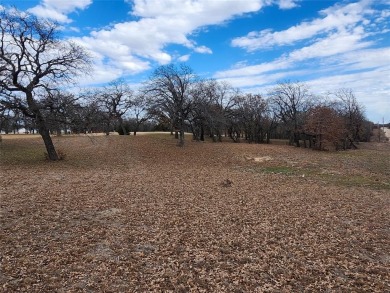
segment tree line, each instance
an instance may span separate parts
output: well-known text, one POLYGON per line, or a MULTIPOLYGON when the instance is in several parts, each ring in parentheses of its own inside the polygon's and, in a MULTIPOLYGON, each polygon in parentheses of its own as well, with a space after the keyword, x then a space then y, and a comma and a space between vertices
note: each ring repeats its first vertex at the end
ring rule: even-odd
POLYGON ((369 140, 372 124, 365 119, 363 109, 350 89, 341 89, 324 97, 312 94, 304 83, 287 81, 276 84, 266 95, 245 93, 224 82, 211 79, 200 79, 187 64, 172 64, 159 66, 141 86, 134 90, 123 80, 117 80, 104 87, 75 94, 64 91, 66 84, 72 83, 80 73, 90 73, 91 58, 83 48, 69 41, 58 39, 58 25, 16 11, 10 12, 1 11, 0 23, 0 130, 7 133, 22 128, 30 132, 37 132, 42 136, 50 160, 59 159, 49 134, 71 133, 104 132, 108 134, 114 130, 125 135, 132 131, 135 135, 140 129, 153 130, 168 130, 177 137, 179 147, 184 145, 184 132, 191 132, 195 140, 203 141, 207 137, 220 142, 225 135, 235 142, 244 141, 256 143, 269 143, 272 138, 288 139, 291 145, 308 147, 321 150, 355 148, 358 141, 369 140))

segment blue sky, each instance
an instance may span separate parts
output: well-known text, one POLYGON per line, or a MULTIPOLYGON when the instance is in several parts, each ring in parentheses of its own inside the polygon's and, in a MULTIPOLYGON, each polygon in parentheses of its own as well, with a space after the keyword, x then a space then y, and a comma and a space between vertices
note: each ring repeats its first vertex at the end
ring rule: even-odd
POLYGON ((201 77, 226 81, 245 92, 260 93, 264 94, 278 82, 288 80, 305 82, 315 94, 327 94, 341 88, 352 88, 359 102, 365 107, 367 118, 374 122, 390 121, 390 0, 333 1, 328 0, 110 0, 0 0, 2 7, 14 6, 18 9, 57 21, 62 26, 62 37, 71 39, 89 50, 94 59, 94 70, 91 76, 80 78, 80 86, 93 87, 121 77, 136 85, 147 79, 153 69, 160 65, 172 62, 185 62, 201 77))

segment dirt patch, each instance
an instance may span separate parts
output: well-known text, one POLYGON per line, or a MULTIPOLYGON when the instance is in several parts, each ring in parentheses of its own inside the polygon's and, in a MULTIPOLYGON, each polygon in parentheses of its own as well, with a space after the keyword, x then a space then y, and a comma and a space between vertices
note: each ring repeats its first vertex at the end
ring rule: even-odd
POLYGON ((259 163, 270 161, 272 160, 272 157, 268 156, 258 157, 253 157, 245 156, 245 159, 248 161, 253 161, 259 163))
POLYGON ((0 188, 0 292, 263 292, 340 291, 389 292, 390 214, 390 162, 384 159, 389 149, 366 146, 358 150, 336 153, 318 152, 281 145, 264 145, 224 143, 200 143, 188 141, 184 148, 176 148, 176 141, 169 135, 159 135, 129 136, 65 137, 55 138, 55 144, 68 155, 65 161, 52 163, 43 160, 43 146, 39 139, 4 139, 0 147, 0 173, 2 180, 0 188), (258 162, 254 158, 272 158, 258 162))
POLYGON ((385 134, 386 137, 390 139, 390 128, 384 127, 383 130, 385 134))

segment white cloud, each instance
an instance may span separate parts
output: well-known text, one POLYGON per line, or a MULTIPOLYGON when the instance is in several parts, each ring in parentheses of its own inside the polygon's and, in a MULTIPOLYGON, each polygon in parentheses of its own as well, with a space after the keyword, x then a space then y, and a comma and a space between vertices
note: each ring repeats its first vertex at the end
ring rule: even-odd
POLYGON ((229 70, 217 72, 214 76, 216 78, 221 78, 244 77, 250 79, 252 76, 274 71, 281 70, 286 70, 292 66, 292 61, 288 60, 284 58, 281 58, 274 61, 248 66, 244 66, 240 68, 236 68, 229 70))
MULTIPOLYGON (((77 38, 73 39, 73 41, 86 48, 90 53, 96 67, 96 68, 109 66, 116 69, 116 71, 126 74, 134 74, 139 73, 146 70, 150 68, 149 62, 143 60, 133 55, 127 46, 122 44, 119 42, 110 42, 110 40, 98 40, 94 39, 92 42, 90 38, 86 37, 87 38, 77 38)), ((162 55, 158 58, 164 58, 162 55)))
POLYGON ((266 87, 266 86, 274 83, 280 80, 288 79, 288 77, 293 76, 297 77, 309 73, 305 70, 295 70, 293 71, 285 71, 273 73, 266 74, 262 74, 254 75, 249 77, 247 76, 242 76, 226 77, 218 79, 221 81, 227 82, 237 88, 247 88, 249 92, 258 92, 258 88, 266 87), (252 90, 255 88, 257 90, 252 90))
MULTIPOLYGON (((251 76, 278 71, 288 70, 296 66, 301 62, 319 62, 319 60, 333 60, 325 58, 337 56, 340 58, 341 54, 354 52, 372 45, 372 42, 364 42, 362 41, 364 33, 360 28, 356 28, 355 34, 349 34, 344 32, 331 34, 328 36, 318 40, 311 45, 297 49, 285 54, 285 55, 272 61, 248 66, 244 66, 240 68, 234 68, 229 70, 217 72, 215 75, 216 78, 222 78, 242 76, 251 76)), ((358 62, 356 58, 354 62, 358 62)), ((319 70, 318 66, 316 69, 319 70)))
POLYGON ((67 1, 61 0, 43 0, 42 3, 43 6, 51 7, 56 8, 56 9, 65 13, 69 13, 77 9, 78 9, 82 10, 89 6, 92 2, 92 0, 65 0, 67 1))
MULTIPOLYGON (((341 67, 346 68, 350 70, 356 70, 369 69, 381 67, 387 64, 390 64, 390 47, 385 48, 368 49, 351 52, 338 56, 335 56, 332 62, 339 65, 341 67)), ((390 76, 389 79, 389 85, 390 83, 390 76)))
MULTIPOLYGON (((166 64, 172 61, 173 57, 164 49, 170 44, 181 45, 201 54, 212 54, 212 50, 204 45, 195 43, 190 37, 193 32, 211 25, 218 25, 240 15, 257 11, 262 8, 264 2, 269 0, 221 0, 217 1, 201 0, 169 0, 165 1, 153 0, 134 0, 131 14, 140 18, 139 20, 119 23, 107 29, 93 31, 90 35, 75 40, 88 48, 105 63, 115 64, 118 68, 128 74, 133 74, 141 72, 150 68, 150 62, 156 62, 160 64, 166 64)), ((187 56, 180 57, 185 60, 187 56)))
POLYGON ((361 29, 357 28, 353 34, 342 32, 335 33, 330 35, 325 38, 319 40, 313 44, 294 51, 289 54, 290 58, 295 61, 300 61, 309 59, 314 58, 331 56, 343 53, 352 51, 370 46, 373 43, 369 42, 362 42, 363 34, 364 34, 361 29))
POLYGON ((178 58, 178 61, 183 62, 187 62, 190 58, 191 55, 189 54, 185 54, 187 55, 183 55, 178 58))
POLYGON ((344 57, 350 61, 356 58, 356 63, 351 64, 351 67, 345 68, 345 64, 339 66, 345 70, 336 71, 332 76, 326 75, 318 77, 313 77, 318 74, 318 70, 286 70, 274 73, 244 76, 242 75, 220 78, 220 80, 229 82, 235 87, 243 88, 244 92, 257 93, 265 93, 277 83, 282 80, 302 80, 301 77, 310 76, 304 81, 309 87, 312 93, 325 96, 329 93, 334 92, 341 88, 351 88, 359 102, 364 105, 367 118, 371 121, 376 122, 383 117, 390 122, 390 65, 390 61, 383 65, 383 57, 390 52, 390 48, 384 49, 363 50, 357 54, 348 54, 344 57), (372 59, 377 68, 368 69, 364 66, 372 59), (354 68, 359 71, 345 73, 354 68))
POLYGON ((203 0, 134 0, 133 10, 132 14, 144 18, 155 18, 166 17, 175 19, 178 18, 185 18, 196 26, 217 24, 225 21, 235 16, 245 13, 257 11, 261 9, 264 3, 269 2, 264 0, 221 0, 217 1, 203 0))
MULTIPOLYGON (((250 81, 252 86, 256 86, 256 82, 253 78, 254 76, 284 72, 294 80, 291 70, 299 67, 303 62, 311 70, 310 74, 317 74, 330 71, 345 72, 368 70, 385 66, 386 64, 390 64, 390 48, 366 48, 372 43, 366 42, 359 42, 360 38, 355 35, 335 34, 320 40, 309 46, 294 50, 288 54, 272 61, 249 66, 235 67, 229 70, 221 71, 215 73, 214 78, 223 79, 245 78, 250 81)), ((277 80, 272 81, 277 83, 277 80)))
POLYGON ((83 86, 88 85, 88 86, 97 84, 101 84, 109 82, 115 80, 123 76, 123 71, 118 69, 117 67, 103 64, 99 62, 93 66, 92 70, 92 74, 78 77, 78 84, 83 86))
MULTIPOLYGON (((375 11, 368 5, 363 13, 361 8, 369 2, 364 2, 332 7, 323 11, 325 18, 303 23, 281 32, 264 31, 260 32, 267 41, 273 45, 279 45, 292 44, 305 39, 307 43, 302 47, 296 47, 273 61, 217 72, 214 77, 231 82, 233 86, 244 87, 246 91, 264 92, 281 80, 294 80, 299 79, 305 81, 314 93, 323 94, 347 87, 353 89, 359 102, 365 105, 368 119, 374 121, 378 117, 387 116, 390 120, 390 47, 374 48, 380 40, 377 36, 386 34, 386 26, 373 26, 373 22, 385 24, 386 20, 374 18, 379 15, 389 18, 385 12, 375 11), (338 22, 330 22, 337 15, 342 15, 338 22), (305 67, 305 71, 299 70, 305 67), (346 7, 351 8, 346 11, 346 7)), ((263 48, 262 41, 255 43, 247 43, 244 47, 250 51, 254 48, 263 48)))
MULTIPOLYGON (((324 70, 325 66, 321 68, 321 65, 331 66, 337 63, 341 64, 344 57, 344 61, 354 59, 355 65, 358 61, 357 56, 361 58, 365 55, 360 52, 364 49, 373 45, 373 41, 366 41, 365 38, 372 34, 372 29, 369 33, 367 27, 362 23, 363 17, 358 15, 362 13, 364 6, 367 13, 374 13, 369 6, 365 6, 367 1, 362 3, 354 3, 343 6, 336 5, 322 11, 326 17, 321 19, 316 19, 309 23, 302 23, 279 33, 273 33, 269 31, 262 31, 263 37, 272 36, 270 42, 281 44, 283 39, 288 43, 305 38, 310 39, 309 45, 295 49, 272 61, 254 65, 217 72, 214 77, 218 78, 251 77, 266 73, 274 73, 277 71, 283 71, 290 70, 304 63, 311 65, 315 64, 317 71, 324 70), (344 19, 334 22, 335 15, 345 15, 344 19)), ((366 61, 361 61, 361 65, 365 64, 366 68, 371 68, 366 61)), ((369 56, 365 56, 363 60, 368 60, 369 56)), ((355 70, 351 66, 351 70, 355 70)))
POLYGON ((388 9, 381 11, 381 15, 380 16, 382 20, 384 20, 389 17, 390 17, 390 10, 388 9))
POLYGON ((340 88, 352 88, 357 99, 361 104, 365 106, 366 114, 368 119, 374 122, 379 118, 384 117, 388 120, 390 120, 390 94, 390 66, 387 65, 381 68, 367 71, 341 75, 336 75, 310 80, 306 82, 310 87, 313 92, 320 94, 325 94, 328 92, 334 92, 340 88))
POLYGON ((268 29, 260 31, 253 31, 247 34, 247 36, 233 39, 231 44, 235 47, 241 47, 249 51, 253 51, 266 48, 270 48, 274 46, 290 45, 296 42, 309 39, 319 34, 332 32, 333 31, 343 32, 347 31, 358 23, 364 20, 364 15, 372 13, 372 12, 368 7, 368 1, 363 1, 358 3, 353 3, 343 6, 336 5, 322 11, 319 13, 324 17, 315 19, 309 22, 303 22, 286 30, 274 32, 272 30, 268 29))
POLYGON ((40 4, 28 10, 31 13, 39 17, 45 18, 57 21, 61 23, 69 23, 72 21, 68 18, 67 14, 74 12, 76 10, 82 10, 88 7, 92 2, 92 0, 43 0, 40 4))
POLYGON ((71 21, 65 14, 51 7, 47 7, 40 5, 36 6, 36 7, 29 9, 29 12, 39 17, 53 20, 57 21, 61 23, 70 23, 71 21))
POLYGON ((80 32, 80 29, 78 27, 74 27, 72 26, 68 28, 70 31, 76 32, 80 32))
POLYGON ((335 89, 348 87, 353 89, 355 93, 359 95, 361 100, 366 104, 370 102, 372 98, 385 93, 388 97, 390 94, 390 66, 388 65, 381 68, 360 72, 356 72, 348 74, 335 74, 337 75, 323 77, 307 81, 311 88, 317 92, 323 94, 334 91, 335 89))
POLYGON ((289 9, 294 8, 300 6, 296 3, 299 1, 293 0, 279 0, 279 3, 278 4, 280 9, 289 9))
POLYGON ((194 47, 194 51, 198 53, 205 54, 212 54, 212 50, 209 48, 205 46, 200 46, 195 48, 194 47))

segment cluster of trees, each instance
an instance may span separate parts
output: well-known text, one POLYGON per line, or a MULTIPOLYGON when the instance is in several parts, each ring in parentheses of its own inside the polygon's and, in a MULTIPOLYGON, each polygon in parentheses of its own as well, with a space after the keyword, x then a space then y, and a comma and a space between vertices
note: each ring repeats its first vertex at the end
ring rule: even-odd
POLYGON ((363 109, 358 103, 352 91, 344 89, 326 97, 317 97, 310 93, 306 85, 298 82, 284 82, 277 85, 265 96, 257 94, 243 93, 226 83, 213 80, 204 80, 197 77, 189 66, 184 64, 176 65, 172 64, 158 67, 140 89, 134 90, 122 80, 114 81, 105 87, 76 94, 66 93, 63 89, 65 84, 73 81, 75 76, 89 71, 90 58, 84 49, 73 43, 58 39, 56 25, 16 11, 9 13, 2 11, 0 21, 0 131, 10 132, 22 128, 30 132, 38 132, 44 140, 49 158, 53 160, 59 159, 49 135, 54 132, 59 133, 101 131, 108 133, 115 129, 121 134, 128 134, 131 129, 135 134, 142 127, 169 130, 177 136, 179 146, 184 146, 184 133, 190 131, 196 140, 205 140, 206 135, 219 142, 226 135, 236 142, 242 140, 258 143, 269 143, 271 138, 288 138, 291 144, 319 149, 356 147, 355 142, 368 139, 371 125, 364 117, 363 109))
MULTIPOLYGON (((78 95, 66 93, 57 92, 38 101, 41 115, 44 117, 46 126, 49 130, 50 134, 58 134, 104 132, 107 134, 112 131, 117 131, 121 134, 129 134, 129 130, 136 132, 142 126, 142 130, 147 129, 151 130, 151 124, 140 125, 147 120, 146 113, 141 99, 135 98, 131 95, 132 91, 128 91, 121 92, 115 91, 119 87, 128 88, 118 80, 103 89, 99 90, 82 93, 78 95), (129 113, 134 114, 129 117, 129 113)), ((34 118, 24 115, 20 108, 4 106, 0 110, 0 131, 6 134, 19 132, 22 128, 25 133, 39 133, 39 128, 34 118)))
POLYGON ((362 107, 357 101, 352 91, 348 89, 342 89, 325 97, 316 96, 310 93, 306 85, 298 82, 285 82, 277 84, 265 97, 258 94, 243 93, 225 83, 212 80, 199 80, 187 65, 168 65, 159 67, 151 77, 142 91, 146 97, 148 113, 170 123, 171 129, 178 133, 179 145, 184 145, 184 131, 188 130, 193 133, 194 139, 204 140, 205 133, 216 140, 221 140, 222 135, 228 136, 235 141, 244 140, 258 143, 269 142, 271 138, 288 138, 291 144, 319 149, 343 149, 356 147, 356 142, 369 140, 372 124, 365 119, 362 107))

